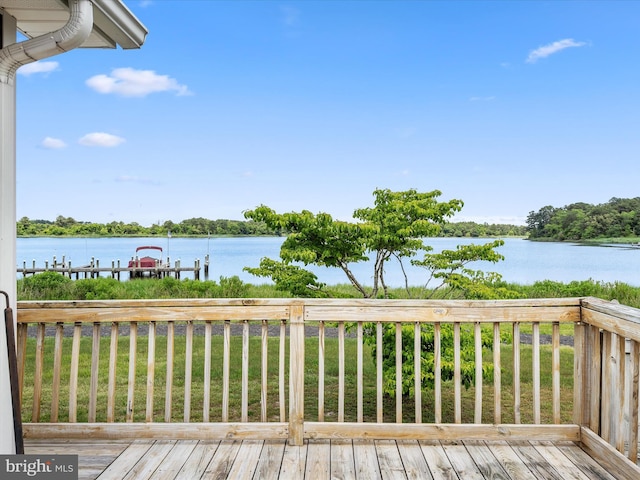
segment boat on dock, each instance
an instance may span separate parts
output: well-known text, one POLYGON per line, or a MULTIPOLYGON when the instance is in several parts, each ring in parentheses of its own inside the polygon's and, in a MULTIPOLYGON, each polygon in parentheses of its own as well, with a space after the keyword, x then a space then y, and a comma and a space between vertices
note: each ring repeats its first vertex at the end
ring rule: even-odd
POLYGON ((142 277, 146 275, 151 276, 157 276, 159 268, 163 268, 162 247, 150 245, 136 247, 135 255, 128 263, 131 278, 142 277), (151 256, 151 251, 159 252, 159 256, 151 256), (141 251, 144 255, 140 256, 141 251))

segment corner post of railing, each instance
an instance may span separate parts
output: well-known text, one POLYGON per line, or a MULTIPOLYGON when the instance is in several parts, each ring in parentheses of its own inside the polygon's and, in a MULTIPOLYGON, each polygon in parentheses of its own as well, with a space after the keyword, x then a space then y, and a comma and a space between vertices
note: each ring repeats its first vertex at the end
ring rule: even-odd
POLYGON ((591 351, 590 332, 589 325, 582 321, 575 322, 574 333, 574 383, 573 419, 574 423, 584 426, 590 426, 591 412, 591 399, 592 393, 591 382, 592 378, 591 371, 591 351))
POLYGON ((304 397, 305 363, 305 338, 304 315, 304 305, 301 303, 291 303, 289 322, 290 330, 290 372, 289 377, 290 381, 289 392, 289 444, 297 446, 303 445, 304 429, 304 397))

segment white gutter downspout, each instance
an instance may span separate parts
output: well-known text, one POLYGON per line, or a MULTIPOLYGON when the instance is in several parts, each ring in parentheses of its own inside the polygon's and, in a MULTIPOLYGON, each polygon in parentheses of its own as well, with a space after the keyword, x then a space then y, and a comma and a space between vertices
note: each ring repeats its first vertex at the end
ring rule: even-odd
MULTIPOLYGON (((0 289, 8 293, 13 311, 17 314, 16 303, 16 115, 16 101, 15 78, 17 69, 21 66, 71 50, 83 44, 93 30, 93 8, 91 0, 68 0, 70 17, 67 23, 57 31, 15 44, 16 34, 16 19, 4 12, 0 12, 2 16, 2 48, 0 52, 0 289)), ((3 322, 0 329, 0 454, 15 454, 15 440, 13 434, 12 406, 5 330, 3 322)))

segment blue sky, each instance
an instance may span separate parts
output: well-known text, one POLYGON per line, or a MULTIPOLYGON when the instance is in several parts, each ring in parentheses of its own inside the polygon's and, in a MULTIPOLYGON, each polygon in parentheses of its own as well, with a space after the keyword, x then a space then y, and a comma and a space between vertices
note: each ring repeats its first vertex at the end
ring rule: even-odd
POLYGON ((374 188, 442 190, 442 200, 463 199, 465 206, 455 219, 494 223, 524 223, 528 213, 547 205, 560 207, 574 202, 603 203, 614 197, 640 196, 638 166, 640 154, 640 2, 632 1, 252 1, 126 0, 126 4, 150 31, 141 50, 77 50, 19 69, 17 88, 17 216, 53 220, 59 215, 97 222, 126 221, 146 225, 195 217, 242 219, 242 212, 264 203, 279 212, 309 210, 348 220, 355 209, 372 205, 374 188))

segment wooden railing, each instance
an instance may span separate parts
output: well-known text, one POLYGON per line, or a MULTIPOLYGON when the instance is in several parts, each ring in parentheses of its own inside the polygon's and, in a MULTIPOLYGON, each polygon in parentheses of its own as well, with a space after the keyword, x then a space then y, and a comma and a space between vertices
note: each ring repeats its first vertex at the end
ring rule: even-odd
POLYGON ((636 462, 638 437, 638 363, 640 335, 640 311, 592 298, 493 301, 225 299, 55 302, 20 302, 18 308, 18 352, 25 436, 76 436, 131 437, 167 435, 176 438, 288 438, 292 444, 301 444, 304 438, 398 438, 579 440, 594 452, 617 452, 636 462), (473 379, 464 376, 464 338, 473 338, 473 379), (385 394, 390 385, 382 367, 390 364, 396 395, 385 394), (444 330, 453 331, 453 345, 445 345, 444 330), (433 362, 427 366, 420 352, 428 348, 433 362), (408 374, 413 395, 402 395, 408 374), (492 349, 481 348, 488 335, 492 349))

